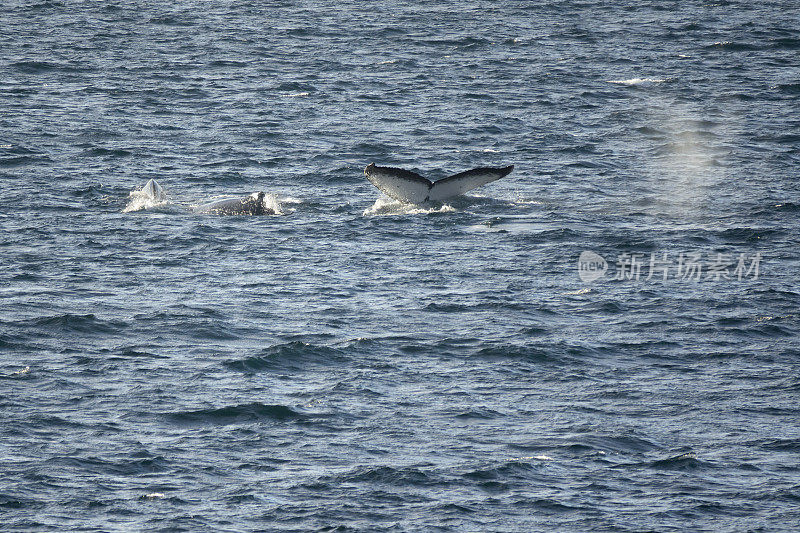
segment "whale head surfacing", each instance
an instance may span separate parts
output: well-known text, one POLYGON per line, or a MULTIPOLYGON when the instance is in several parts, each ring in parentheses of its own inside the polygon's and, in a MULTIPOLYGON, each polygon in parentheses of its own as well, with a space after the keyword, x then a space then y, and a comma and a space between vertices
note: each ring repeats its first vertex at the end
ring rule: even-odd
POLYGON ((152 200, 158 202, 165 200, 165 194, 163 188, 154 179, 150 179, 146 184, 141 190, 140 192, 147 197, 152 200))
POLYGON ((125 213, 147 209, 159 206, 167 202, 167 196, 163 188, 154 179, 150 179, 142 189, 131 191, 129 195, 130 201, 123 210, 125 213))

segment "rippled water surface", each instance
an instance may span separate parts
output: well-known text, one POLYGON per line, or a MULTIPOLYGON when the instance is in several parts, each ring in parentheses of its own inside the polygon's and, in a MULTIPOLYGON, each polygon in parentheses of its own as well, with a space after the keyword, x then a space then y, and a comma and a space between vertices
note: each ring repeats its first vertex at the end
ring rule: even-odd
POLYGON ((0 5, 0 517, 4 531, 790 531, 800 529, 799 227, 800 201, 800 4, 793 1, 371 2, 103 2, 10 0, 0 5), (434 179, 474 167, 516 165, 511 176, 441 204, 410 206, 385 198, 365 178, 362 169, 369 163, 412 169, 434 179), (264 190, 276 215, 219 216, 194 212, 192 206, 264 190), (166 202, 136 204, 136 191, 153 178, 166 190, 166 202), (593 257, 592 270, 578 270, 579 257, 593 257))

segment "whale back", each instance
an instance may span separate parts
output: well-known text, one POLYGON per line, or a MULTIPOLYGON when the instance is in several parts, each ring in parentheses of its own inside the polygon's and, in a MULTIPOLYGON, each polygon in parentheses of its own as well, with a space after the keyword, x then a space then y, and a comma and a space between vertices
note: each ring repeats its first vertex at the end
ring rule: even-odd
POLYGON ((223 199, 204 204, 195 208, 196 212, 209 214, 222 215, 257 215, 274 214, 274 210, 265 206, 265 193, 261 191, 244 197, 223 199))

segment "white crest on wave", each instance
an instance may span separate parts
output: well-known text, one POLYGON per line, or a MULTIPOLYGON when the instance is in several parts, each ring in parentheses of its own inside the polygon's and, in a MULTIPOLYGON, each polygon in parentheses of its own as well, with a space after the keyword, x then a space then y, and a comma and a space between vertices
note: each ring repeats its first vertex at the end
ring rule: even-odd
POLYGON ((666 79, 648 78, 632 78, 625 80, 609 80, 608 83, 618 84, 623 85, 629 86, 647 84, 663 83, 666 79))

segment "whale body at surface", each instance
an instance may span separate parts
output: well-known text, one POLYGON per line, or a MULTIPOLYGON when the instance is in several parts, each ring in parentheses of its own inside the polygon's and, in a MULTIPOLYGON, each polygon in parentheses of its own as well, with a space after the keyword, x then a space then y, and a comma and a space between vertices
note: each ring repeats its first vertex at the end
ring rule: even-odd
POLYGON ((390 167, 381 167, 372 163, 366 167, 364 173, 368 180, 386 195, 403 202, 417 204, 429 201, 441 201, 451 197, 463 194, 471 190, 506 176, 514 169, 513 165, 499 168, 481 167, 456 174, 433 182, 423 176, 407 170, 390 167))
MULTIPOLYGON (((193 212, 206 214, 221 215, 269 215, 282 214, 277 198, 273 195, 269 195, 261 191, 242 197, 226 198, 195 206, 189 207, 193 212)), ((166 192, 155 180, 150 179, 143 188, 130 193, 131 200, 122 212, 129 212, 158 207, 168 204, 166 192)))
POLYGON ((267 215, 276 214, 275 208, 266 206, 265 199, 265 193, 262 191, 244 197, 223 199, 203 204, 193 208, 194 212, 219 215, 267 215))

